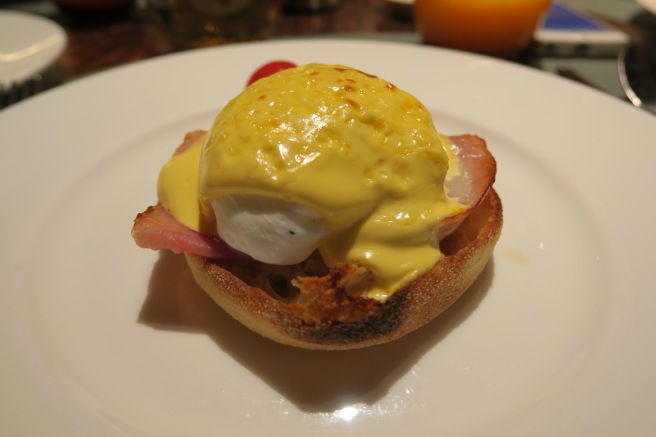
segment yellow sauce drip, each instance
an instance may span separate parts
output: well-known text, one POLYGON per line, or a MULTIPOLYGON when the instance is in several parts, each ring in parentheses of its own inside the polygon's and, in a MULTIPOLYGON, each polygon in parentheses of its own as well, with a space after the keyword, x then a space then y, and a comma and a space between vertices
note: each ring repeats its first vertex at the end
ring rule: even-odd
POLYGON ((203 205, 199 200, 199 181, 200 159, 206 135, 202 135, 191 144, 184 152, 175 154, 162 168, 159 175, 157 190, 160 203, 183 225, 198 232, 210 235, 216 234, 214 218, 203 209, 203 205))

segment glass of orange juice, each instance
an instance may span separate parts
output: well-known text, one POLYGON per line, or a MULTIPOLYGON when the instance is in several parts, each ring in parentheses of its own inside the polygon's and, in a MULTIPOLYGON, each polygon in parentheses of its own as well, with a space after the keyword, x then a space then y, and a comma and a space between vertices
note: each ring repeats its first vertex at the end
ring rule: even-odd
POLYGON ((515 57, 530 44, 534 32, 550 5, 552 0, 415 0, 414 10, 417 27, 425 43, 501 57, 510 58, 515 57))

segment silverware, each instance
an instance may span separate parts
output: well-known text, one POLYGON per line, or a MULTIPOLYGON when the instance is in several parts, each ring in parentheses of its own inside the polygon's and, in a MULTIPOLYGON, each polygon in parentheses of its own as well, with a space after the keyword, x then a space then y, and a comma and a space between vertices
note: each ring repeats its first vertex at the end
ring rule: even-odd
POLYGON ((626 95, 631 102, 635 106, 656 114, 656 44, 650 43, 644 43, 642 44, 631 44, 625 47, 620 53, 618 57, 618 74, 621 85, 626 95))
POLYGON ((43 77, 39 74, 35 74, 27 79, 19 82, 14 82, 7 84, 0 83, 0 109, 5 108, 21 100, 25 99, 38 93, 43 90, 43 77))

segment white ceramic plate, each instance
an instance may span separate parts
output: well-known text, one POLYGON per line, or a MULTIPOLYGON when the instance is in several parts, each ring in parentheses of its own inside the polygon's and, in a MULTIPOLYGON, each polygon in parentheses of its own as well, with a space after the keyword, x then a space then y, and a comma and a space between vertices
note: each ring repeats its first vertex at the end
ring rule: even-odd
POLYGON ((645 9, 650 12, 654 14, 656 14, 656 0, 637 0, 637 3, 643 7, 645 9))
POLYGON ((44 93, 0 112, 2 235, 0 271, 0 435, 266 436, 346 435, 363 436, 578 436, 652 435, 656 431, 653 410, 656 400, 654 340, 656 299, 653 266, 654 235, 653 164, 656 159, 656 118, 608 96, 535 70, 487 58, 415 45, 326 40, 259 43, 182 53, 111 70, 44 93), (129 237, 133 217, 154 201, 157 171, 188 129, 206 128, 225 102, 241 90, 253 69, 273 59, 341 63, 373 72, 419 96, 432 111, 439 129, 446 133, 476 133, 486 138, 498 162, 497 188, 505 204, 505 228, 492 262, 471 291, 454 307, 428 327, 389 345, 345 353, 318 353, 287 348, 257 337, 224 315, 194 285, 180 257, 138 249, 129 237))
POLYGON ((6 84, 27 79, 32 75, 41 72, 55 61, 65 48, 67 40, 65 32, 59 25, 52 21, 35 15, 14 11, 0 11, 0 84, 6 84))

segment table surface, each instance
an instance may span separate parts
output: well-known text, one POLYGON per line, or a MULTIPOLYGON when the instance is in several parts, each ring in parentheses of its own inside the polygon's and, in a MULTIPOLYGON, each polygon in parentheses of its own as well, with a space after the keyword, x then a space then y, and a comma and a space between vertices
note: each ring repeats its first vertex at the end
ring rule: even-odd
MULTIPOLYGON (((112 67, 172 52, 173 48, 145 11, 143 0, 136 0, 134 7, 124 13, 108 17, 105 13, 102 17, 74 16, 65 12, 49 1, 15 1, 0 0, 0 8, 26 11, 47 17, 59 23, 67 31, 68 45, 58 61, 44 76, 49 87, 112 67)), ((410 13, 402 13, 387 0, 342 0, 337 8, 319 12, 292 12, 283 10, 277 20, 274 38, 327 37, 377 39, 406 42, 410 44, 422 44, 410 13)), ((627 32, 633 41, 637 41, 656 32, 656 17, 646 11, 634 0, 565 0, 570 4, 627 32)), ((594 57, 548 57, 535 55, 516 60, 554 74, 561 67, 572 68, 603 90, 618 97, 624 97, 618 77, 616 56, 594 57)))

